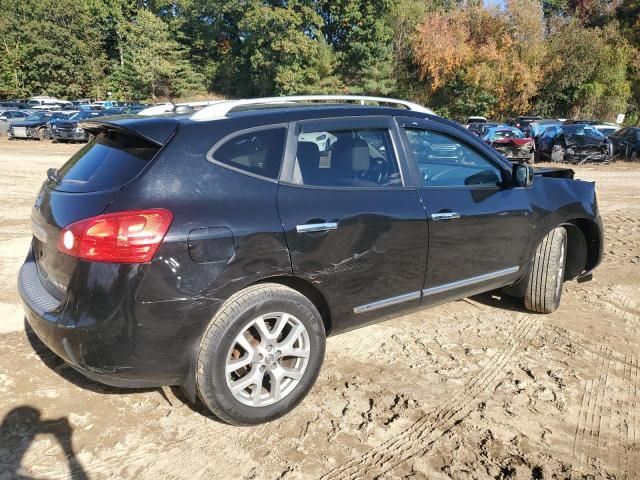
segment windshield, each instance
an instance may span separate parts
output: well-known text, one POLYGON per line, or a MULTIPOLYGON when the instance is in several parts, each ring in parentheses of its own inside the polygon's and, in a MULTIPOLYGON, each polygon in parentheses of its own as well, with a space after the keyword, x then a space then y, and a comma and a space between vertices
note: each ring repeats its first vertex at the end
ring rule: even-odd
POLYGON ((504 129, 502 130, 495 130, 491 135, 493 139, 503 139, 516 138, 520 139, 525 138, 524 134, 520 131, 508 129, 504 129))
POLYGON ((81 111, 77 113, 76 113, 70 117, 69 116, 69 120, 81 120, 94 117, 98 115, 92 112, 81 111))
POLYGON ((595 137, 604 138, 604 135, 593 127, 588 125, 571 125, 563 127, 563 133, 566 135, 578 135, 595 137))
POLYGON ((33 113, 26 118, 26 121, 38 121, 43 119, 47 117, 47 115, 43 113, 33 113))

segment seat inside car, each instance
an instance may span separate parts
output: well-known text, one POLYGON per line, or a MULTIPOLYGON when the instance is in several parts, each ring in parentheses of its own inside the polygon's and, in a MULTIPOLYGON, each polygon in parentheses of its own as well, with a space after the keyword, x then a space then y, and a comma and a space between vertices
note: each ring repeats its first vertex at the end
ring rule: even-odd
POLYGON ((346 137, 341 137, 333 146, 331 150, 331 168, 333 175, 335 185, 342 186, 375 186, 377 183, 358 177, 363 172, 369 172, 371 161, 368 142, 360 138, 346 137))

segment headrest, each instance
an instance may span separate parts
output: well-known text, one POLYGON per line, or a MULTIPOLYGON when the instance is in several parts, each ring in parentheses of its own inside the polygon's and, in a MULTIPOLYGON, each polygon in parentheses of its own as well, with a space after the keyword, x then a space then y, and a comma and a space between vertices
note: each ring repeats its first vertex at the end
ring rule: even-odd
POLYGON ((320 153, 319 148, 317 144, 312 142, 298 142, 297 147, 297 156, 300 163, 308 163, 315 164, 316 168, 318 166, 320 157, 320 153))
POLYGON ((343 138, 334 144, 331 155, 332 161, 332 168, 337 168, 342 170, 361 171, 368 171, 370 166, 369 146, 365 140, 354 138, 343 138))

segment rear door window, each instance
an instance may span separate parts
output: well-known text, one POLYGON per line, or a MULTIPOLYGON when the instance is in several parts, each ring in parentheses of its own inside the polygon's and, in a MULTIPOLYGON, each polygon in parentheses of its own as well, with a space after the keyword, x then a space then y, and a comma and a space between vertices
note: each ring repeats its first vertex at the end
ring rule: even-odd
POLYGON ((393 151, 390 134, 387 129, 361 128, 363 129, 303 131, 298 135, 296 161, 293 178, 293 183, 312 186, 331 187, 361 187, 365 188, 378 187, 402 187, 402 179, 393 151))
POLYGON ((142 170, 158 151, 160 147, 139 137, 112 130, 106 130, 98 134, 95 139, 80 150, 59 169, 57 182, 49 182, 50 188, 61 191, 81 193, 107 190, 117 188, 132 180, 142 170))

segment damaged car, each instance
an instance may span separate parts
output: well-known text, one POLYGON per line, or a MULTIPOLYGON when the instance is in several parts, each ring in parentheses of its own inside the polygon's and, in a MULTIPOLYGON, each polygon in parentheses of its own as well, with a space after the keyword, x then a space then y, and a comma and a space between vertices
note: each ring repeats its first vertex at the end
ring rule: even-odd
POLYGON ((57 142, 85 142, 89 140, 90 134, 78 125, 81 120, 88 120, 103 115, 102 111, 79 111, 67 119, 58 122, 53 125, 51 131, 51 138, 57 142))
POLYGON ((30 115, 23 121, 13 123, 8 129, 8 135, 9 139, 14 139, 18 138, 44 140, 47 138, 47 123, 54 122, 58 119, 66 118, 65 113, 55 112, 45 112, 39 111, 30 115))
POLYGON ((539 154, 541 159, 550 160, 557 163, 564 163, 581 164, 591 162, 607 162, 611 159, 613 151, 612 142, 593 126, 584 124, 570 124, 572 125, 553 126, 546 129, 539 142, 539 154))
POLYGON ((513 162, 533 163, 535 151, 535 144, 533 139, 527 136, 518 128, 506 126, 489 128, 481 139, 494 148, 503 155, 513 162))

